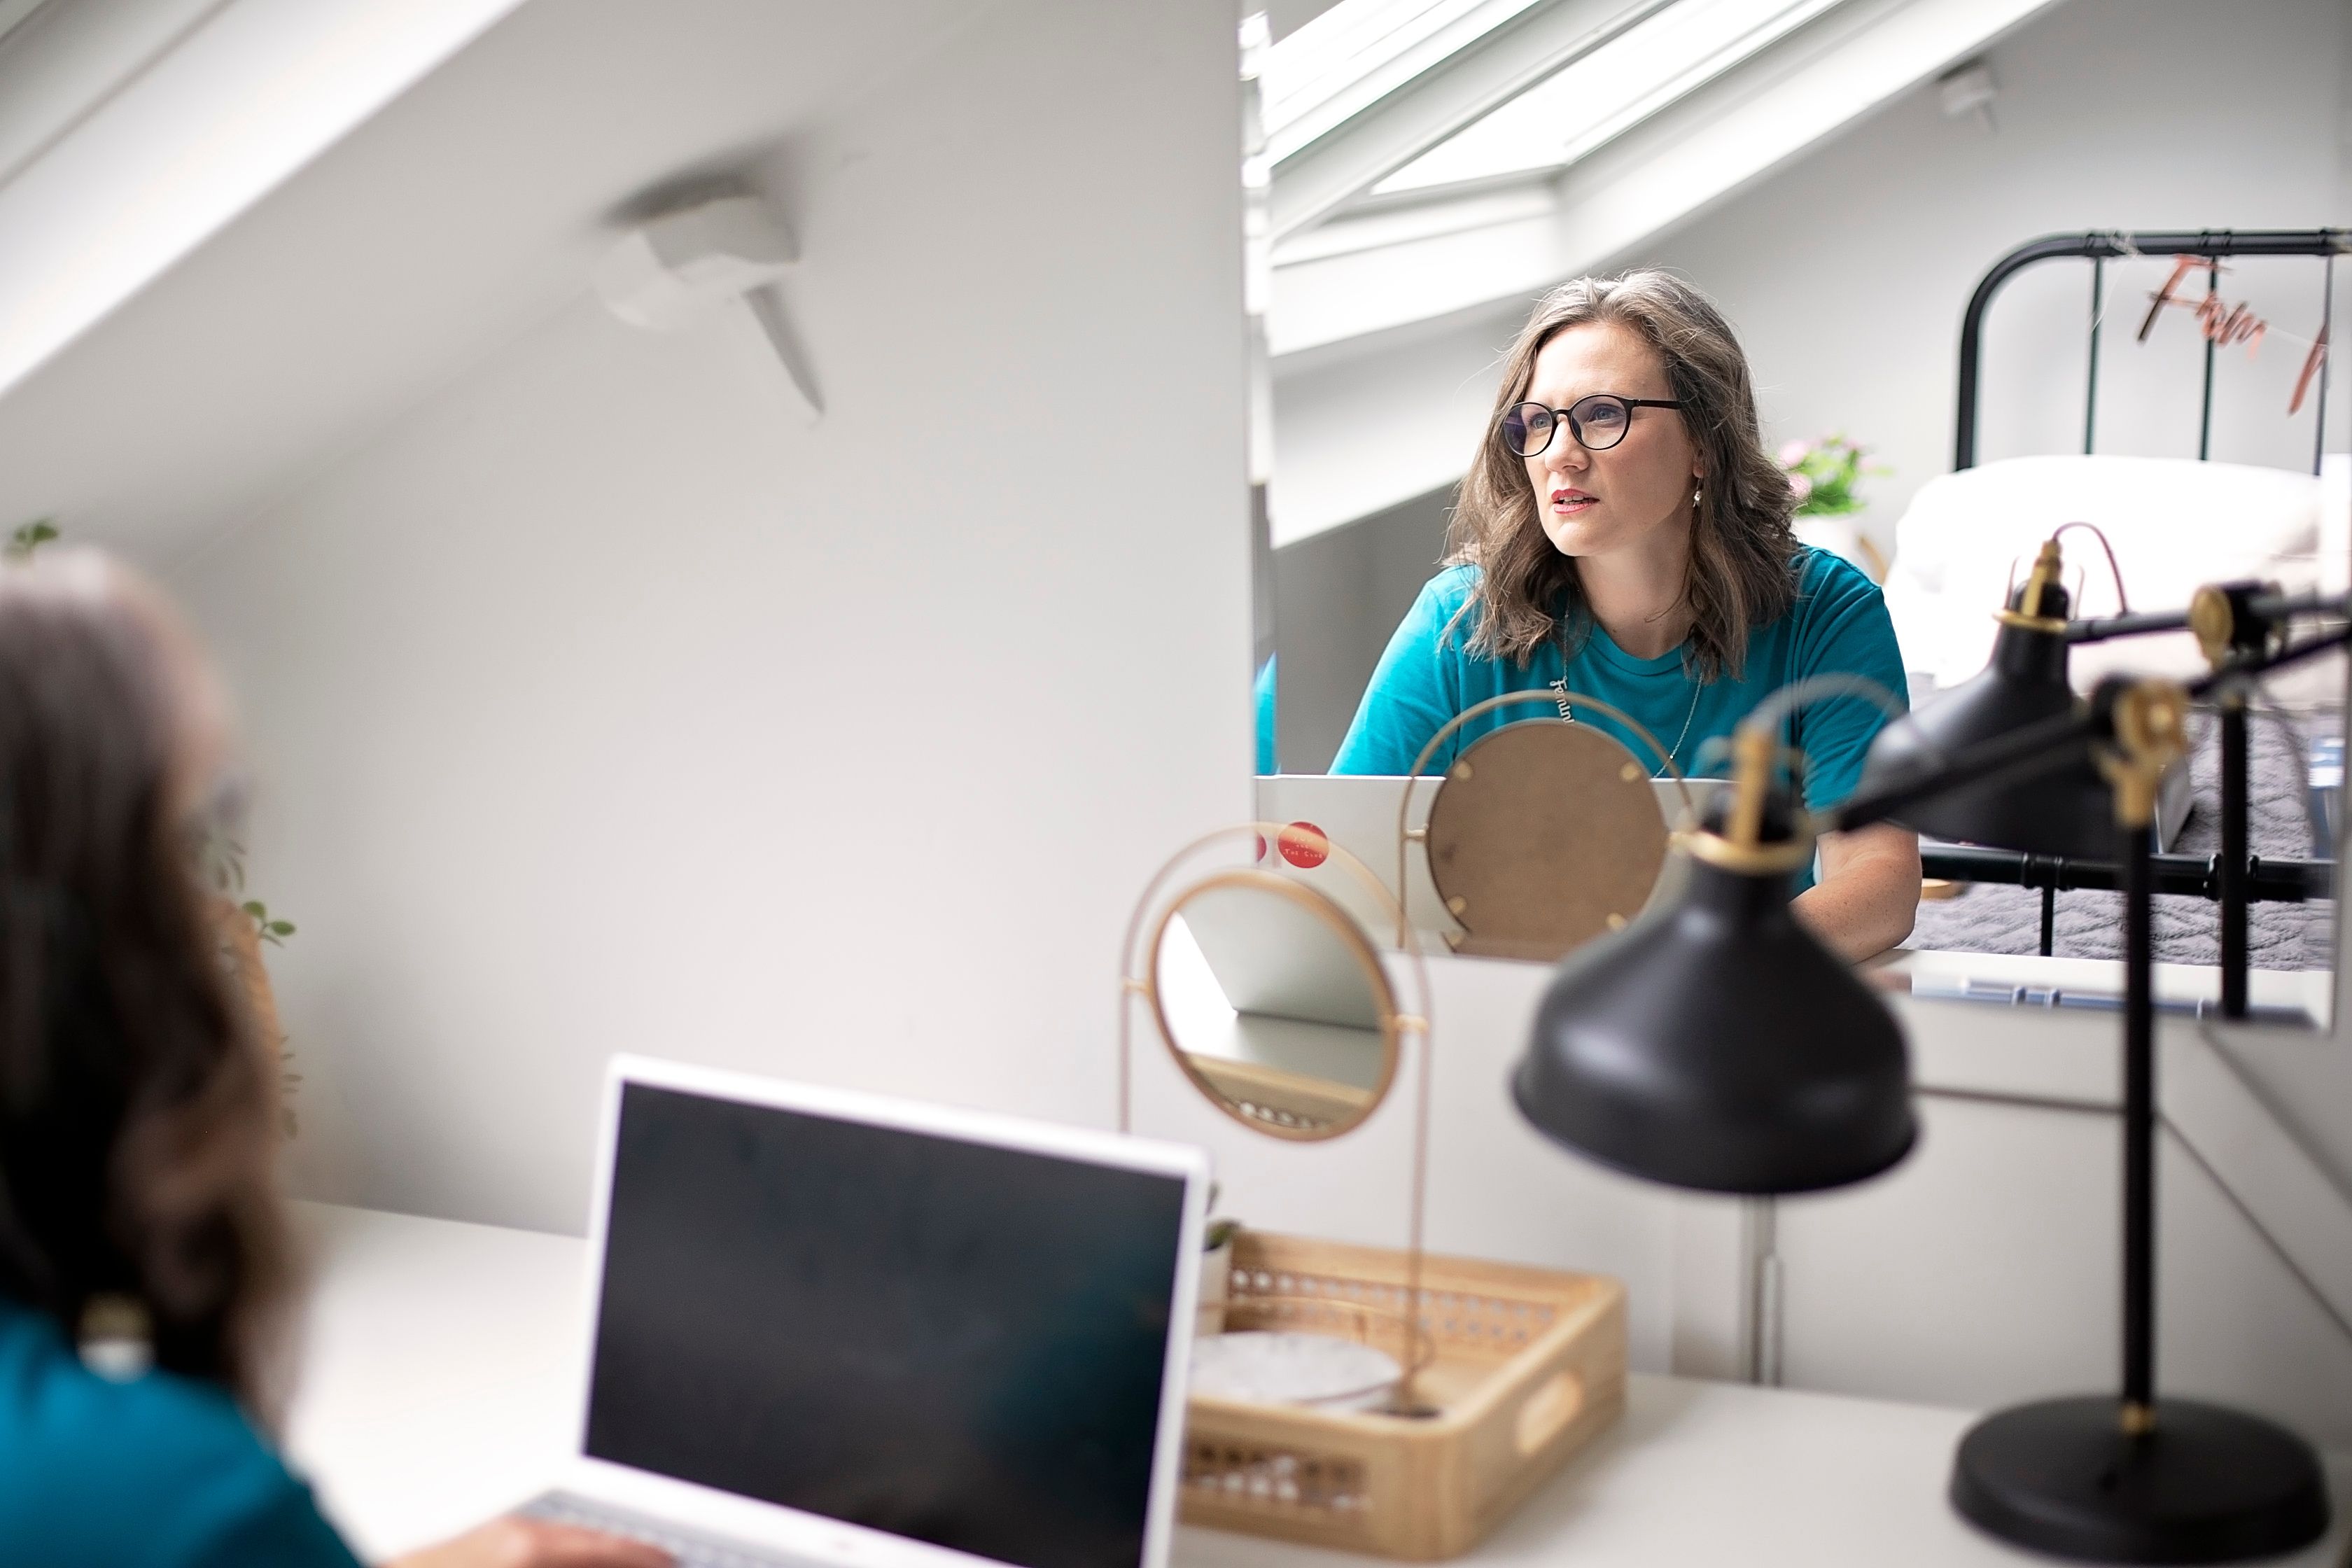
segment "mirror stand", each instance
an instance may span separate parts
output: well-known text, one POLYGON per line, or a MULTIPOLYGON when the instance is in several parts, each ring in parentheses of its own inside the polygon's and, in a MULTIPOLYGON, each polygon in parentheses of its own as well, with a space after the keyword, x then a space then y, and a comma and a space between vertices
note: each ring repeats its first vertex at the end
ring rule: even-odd
POLYGON ((1415 1378, 1434 1356, 1423 1316, 1423 1273, 1432 1071, 1429 979, 1422 949, 1385 885, 1358 857, 1300 825, 1252 822, 1213 831, 1183 847, 1153 875, 1139 900, 1122 942, 1118 1037, 1118 1130, 1133 1131, 1133 1005, 1147 1004, 1179 1069, 1213 1105, 1255 1132, 1291 1142, 1325 1142, 1364 1125, 1383 1101, 1395 1078, 1404 1036, 1417 1037, 1408 1211, 1402 1363, 1385 1415, 1433 1416, 1414 1396, 1415 1378), (1320 889, 1266 868, 1294 857, 1344 866, 1383 912, 1396 912, 1417 1010, 1400 1010, 1379 952, 1362 929, 1320 889), (1226 1052, 1187 1049, 1178 1020, 1195 1025, 1199 978, 1222 990, 1213 1000, 1241 1048, 1226 1052), (1255 843, 1255 865, 1202 869, 1197 865, 1213 850, 1255 843), (1379 1051, 1370 1068, 1361 1058, 1367 1048, 1379 1051))

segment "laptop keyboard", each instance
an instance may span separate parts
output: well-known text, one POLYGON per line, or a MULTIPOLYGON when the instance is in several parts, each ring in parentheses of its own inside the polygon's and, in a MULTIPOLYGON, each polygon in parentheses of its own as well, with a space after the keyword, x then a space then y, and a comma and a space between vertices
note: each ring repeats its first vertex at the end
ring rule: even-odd
POLYGON ((688 1531, 647 1516, 634 1514, 566 1492, 543 1495, 518 1511, 529 1516, 608 1533, 648 1543, 669 1554, 679 1568, 817 1568, 811 1559, 782 1554, 688 1531))

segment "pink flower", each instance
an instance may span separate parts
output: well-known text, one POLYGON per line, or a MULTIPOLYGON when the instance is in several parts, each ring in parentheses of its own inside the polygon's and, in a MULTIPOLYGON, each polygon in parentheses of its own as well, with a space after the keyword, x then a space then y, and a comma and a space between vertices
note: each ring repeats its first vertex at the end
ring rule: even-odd
POLYGON ((1802 505, 1809 500, 1813 489, 1813 483, 1810 478, 1801 473, 1790 475, 1790 488, 1798 504, 1802 505))
POLYGON ((1779 456, 1782 467, 1792 467, 1802 461, 1810 455, 1811 448, 1809 443, 1801 439, 1791 439, 1780 448, 1779 456))

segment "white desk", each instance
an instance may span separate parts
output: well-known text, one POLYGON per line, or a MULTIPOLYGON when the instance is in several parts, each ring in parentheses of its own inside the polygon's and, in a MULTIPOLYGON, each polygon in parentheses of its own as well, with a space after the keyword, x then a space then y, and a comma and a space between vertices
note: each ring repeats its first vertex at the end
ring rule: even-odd
MULTIPOLYGON (((453 1532, 541 1490, 568 1440, 582 1318, 583 1244, 568 1238, 357 1210, 303 1205, 319 1269, 303 1380, 289 1422, 290 1454, 363 1554, 381 1556, 453 1532)), ((1972 1417, 1963 1411, 1637 1374, 1626 1418, 1467 1559, 1481 1568, 1574 1563, 1578 1568, 1742 1564, 1744 1568, 1936 1568, 2048 1562, 2011 1552, 1977 1534, 1950 1512, 1942 1496, 1953 1446, 1972 1417)), ((1184 1530, 1176 1543, 1176 1568, 1323 1568, 1349 1559, 1223 1532, 1184 1530)), ((2352 1459, 2329 1464, 2338 1521, 2326 1542, 2279 1568, 2344 1564, 2352 1533, 2352 1459)))

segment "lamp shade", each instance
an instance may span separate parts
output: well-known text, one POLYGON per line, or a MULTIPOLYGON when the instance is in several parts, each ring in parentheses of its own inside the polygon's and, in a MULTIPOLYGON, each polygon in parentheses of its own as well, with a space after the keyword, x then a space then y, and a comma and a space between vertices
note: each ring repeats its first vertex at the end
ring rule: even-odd
MULTIPOLYGON (((2068 679, 2067 595, 2038 568, 2033 580, 2019 592, 2002 620, 1988 668, 1881 731, 1869 754, 1858 792, 1865 795, 1935 773, 1942 758, 2072 710, 2076 701, 2068 679)), ((1898 818, 1905 826, 1942 839, 2069 858, 2107 859, 2115 853, 2114 796, 2085 751, 2080 760, 2021 782, 1993 782, 1956 789, 1905 810, 1898 818)))
POLYGON ((1682 894, 1614 935, 1587 945, 1565 960, 1538 1007, 1530 1043, 1513 1077, 1520 1112, 1545 1135, 1594 1160, 1641 1178, 1681 1187, 1737 1194, 1795 1193, 1851 1184, 1885 1170, 1906 1153, 1915 1138, 1906 1045, 1892 1016, 1843 963, 1798 923, 1789 907, 1790 869, 1811 851, 1809 844, 1741 846, 1708 835, 1696 839, 1682 894))

